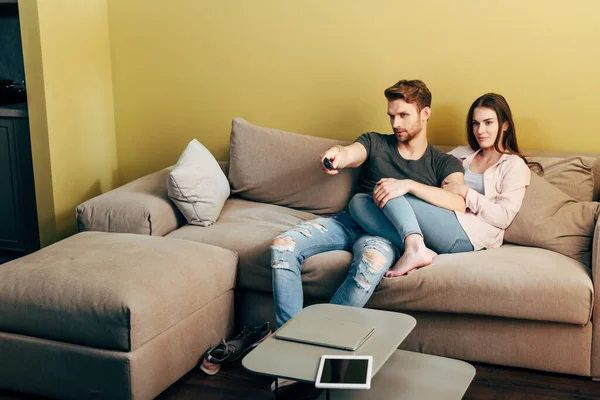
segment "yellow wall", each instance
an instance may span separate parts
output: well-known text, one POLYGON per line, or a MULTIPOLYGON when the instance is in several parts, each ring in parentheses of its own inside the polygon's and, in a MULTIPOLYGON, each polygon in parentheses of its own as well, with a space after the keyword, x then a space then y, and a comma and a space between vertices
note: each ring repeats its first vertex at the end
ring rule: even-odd
POLYGON ((256 124, 310 134, 351 140, 368 129, 389 132, 383 89, 402 78, 422 78, 433 92, 433 111, 429 135, 434 144, 465 143, 463 121, 470 103, 479 95, 493 90, 506 96, 516 117, 521 147, 527 149, 600 152, 600 136, 595 133, 600 87, 600 0, 574 0, 567 3, 552 0, 462 1, 433 0, 420 2, 416 1, 305 0, 301 1, 261 0, 244 1, 234 0, 108 0, 120 183, 174 163, 189 140, 195 136, 221 160, 227 157, 231 118, 241 116, 256 124))
POLYGON ((433 92, 433 111, 429 135, 433 144, 464 144, 464 117, 469 104, 481 93, 493 91, 506 95, 516 116, 522 149, 600 152, 600 136, 595 133, 595 116, 600 105, 600 2, 595 0, 551 1, 546 0, 462 1, 431 0, 426 2, 383 0, 372 2, 356 0, 250 1, 228 0, 19 0, 27 81, 38 214, 42 246, 75 232, 75 205, 121 184, 175 162, 188 141, 196 136, 219 160, 227 157, 231 119, 240 115, 253 123, 308 134, 351 140, 366 130, 389 132, 382 90, 402 78, 422 78, 433 92))
POLYGON ((76 232, 75 207, 83 201, 117 186, 117 160, 107 7, 106 0, 20 0, 19 4, 28 95, 37 204, 42 247, 76 232))
POLYGON ((40 241, 41 246, 49 245, 56 240, 56 220, 54 204, 47 120, 44 82, 37 2, 30 0, 20 0, 19 5, 19 10, 26 79, 27 79, 29 119, 36 198, 37 213, 40 241))

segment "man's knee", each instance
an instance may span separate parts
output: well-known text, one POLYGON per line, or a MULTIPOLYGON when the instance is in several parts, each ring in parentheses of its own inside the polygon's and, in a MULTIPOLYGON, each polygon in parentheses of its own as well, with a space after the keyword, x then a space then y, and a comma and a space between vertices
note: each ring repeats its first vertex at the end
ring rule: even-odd
POLYGON ((370 272, 377 273, 381 271, 381 269, 385 267, 386 263, 386 257, 378 250, 373 249, 369 249, 362 254, 362 260, 367 266, 370 272))
POLYGON ((295 248, 296 243, 295 242, 292 238, 284 237, 277 237, 272 240, 271 245, 270 247, 274 250, 279 251, 288 251, 293 252, 295 248))
POLYGON ((381 278, 381 273, 386 264, 386 258, 379 250, 373 249, 368 249, 361 254, 361 260, 359 265, 353 278, 357 286, 364 291, 370 292, 374 286, 378 283, 381 278))
POLYGON ((277 237, 272 240, 270 247, 272 251, 271 267, 275 269, 289 269, 290 265, 289 260, 285 253, 293 253, 295 249, 295 243, 293 239, 289 237, 277 237))
POLYGON ((354 253, 361 256, 361 262, 367 265, 370 272, 372 273, 376 273, 380 272, 382 268, 388 267, 395 256, 394 248, 388 240, 378 237, 363 236, 355 244, 353 249, 354 253))

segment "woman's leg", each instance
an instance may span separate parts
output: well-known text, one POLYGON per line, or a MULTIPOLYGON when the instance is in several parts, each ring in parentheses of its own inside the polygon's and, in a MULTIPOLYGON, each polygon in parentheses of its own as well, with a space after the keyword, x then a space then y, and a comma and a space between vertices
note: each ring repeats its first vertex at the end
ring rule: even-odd
POLYGON ((357 194, 352 199, 349 206, 350 213, 360 226, 369 234, 384 237, 403 250, 402 256, 392 270, 386 272, 386 276, 393 276, 398 275, 401 268, 403 274, 415 268, 429 265, 437 254, 425 246, 423 235, 414 211, 405 197, 401 196, 388 201, 383 209, 376 206, 372 196, 365 194, 357 194))
POLYGON ((352 253, 353 256, 348 275, 345 281, 338 289, 330 301, 333 304, 338 304, 359 307, 363 307, 368 301, 377 285, 399 256, 399 250, 388 240, 381 237, 369 236, 366 235, 359 238, 353 246, 352 253))
POLYGON ((428 247, 440 254, 467 252, 475 250, 469 238, 460 224, 454 211, 435 206, 412 195, 405 195, 406 198, 414 211, 416 217, 422 230, 425 243, 428 247))
POLYGON ((302 263, 306 258, 319 253, 334 250, 343 250, 350 251, 353 244, 363 232, 360 228, 347 213, 339 213, 330 218, 320 218, 302 223, 274 238, 271 244, 271 262, 273 278, 273 292, 277 327, 279 327, 301 310, 303 306, 303 294, 301 276, 302 263))
POLYGON ((389 218, 374 202, 372 195, 361 193, 354 196, 351 200, 348 207, 351 215, 360 226, 370 235, 383 237, 389 240, 395 245, 402 249, 405 248, 405 237, 414 233, 421 235, 421 231, 417 219, 411 206, 403 196, 389 201, 385 208, 390 209, 390 213, 393 214, 393 218, 389 218))
POLYGON ((383 209, 376 206, 371 196, 364 194, 355 195, 350 204, 350 212, 355 219, 368 233, 385 237, 389 239, 396 245, 402 237, 405 251, 394 267, 385 276, 397 276, 406 273, 415 268, 428 265, 437 253, 441 254, 473 251, 473 247, 468 237, 462 228, 454 212, 431 204, 409 194, 395 198, 387 202, 383 209), (391 231, 395 229, 396 235, 391 231))
MULTIPOLYGON (((422 230, 425 248, 438 254, 443 254, 474 251, 474 249, 468 237, 459 222, 454 212, 431 204, 411 195, 406 195, 405 197, 411 206, 422 230)), ((407 245, 407 250, 390 271, 385 276, 400 276, 422 265, 418 265, 419 261, 419 256, 415 264, 415 258, 407 245)))

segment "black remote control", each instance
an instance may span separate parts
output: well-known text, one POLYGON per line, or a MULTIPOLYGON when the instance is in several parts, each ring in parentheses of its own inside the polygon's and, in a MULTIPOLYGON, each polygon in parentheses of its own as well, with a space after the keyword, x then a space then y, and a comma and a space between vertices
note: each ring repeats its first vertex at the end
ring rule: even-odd
POLYGON ((324 158, 323 163, 324 165, 327 169, 332 170, 334 169, 329 159, 328 158, 324 158))

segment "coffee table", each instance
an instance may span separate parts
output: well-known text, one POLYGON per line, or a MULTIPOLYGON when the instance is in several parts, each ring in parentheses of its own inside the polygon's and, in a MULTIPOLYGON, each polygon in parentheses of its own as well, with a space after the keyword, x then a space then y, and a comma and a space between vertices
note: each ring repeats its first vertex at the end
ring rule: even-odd
MULTIPOLYGON (((370 390, 329 390, 332 399, 422 399, 426 398, 445 399, 460 399, 464 394, 475 374, 475 369, 465 362, 446 358, 399 350, 396 349, 417 324, 413 317, 401 313, 328 304, 318 304, 304 308, 301 313, 320 318, 324 317, 369 324, 375 326, 375 332, 364 344, 355 351, 349 351, 277 339, 272 335, 243 358, 242 364, 245 368, 258 374, 312 383, 316 378, 320 357, 325 354, 349 354, 373 356, 372 380, 370 390)), ((325 393, 320 397, 326 399, 325 393)))
MULTIPOLYGON (((273 334, 242 359, 242 365, 247 369, 253 372, 264 375, 285 378, 306 382, 315 382, 320 358, 324 354, 341 354, 369 355, 373 356, 372 376, 376 374, 382 366, 416 325, 416 319, 406 314, 361 308, 328 304, 319 304, 305 307, 300 313, 316 317, 333 317, 343 320, 369 324, 375 327, 375 332, 355 351, 350 351, 276 339, 273 334)), ((335 325, 330 328, 335 330, 335 325)))

